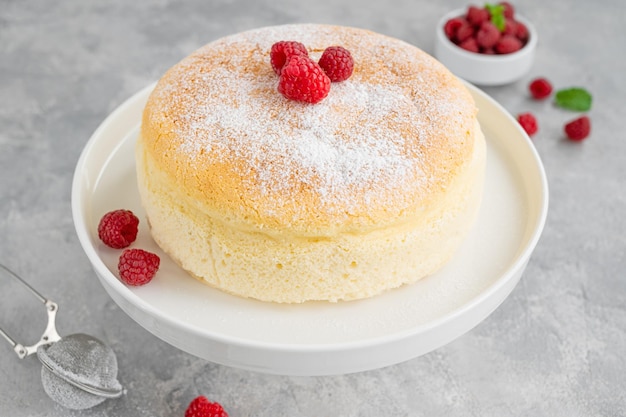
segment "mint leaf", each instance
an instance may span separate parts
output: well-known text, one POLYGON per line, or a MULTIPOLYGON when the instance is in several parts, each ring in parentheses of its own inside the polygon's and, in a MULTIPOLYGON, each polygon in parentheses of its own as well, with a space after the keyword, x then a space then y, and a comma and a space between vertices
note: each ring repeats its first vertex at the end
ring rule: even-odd
POLYGON ((555 104, 561 108, 577 111, 587 111, 591 108, 592 100, 591 94, 583 88, 577 87, 572 87, 574 88, 563 89, 556 92, 555 97, 555 104))
POLYGON ((489 12, 491 16, 491 21, 498 29, 501 33, 505 30, 506 20, 504 14, 504 5, 500 4, 495 5, 487 3, 485 7, 489 12))

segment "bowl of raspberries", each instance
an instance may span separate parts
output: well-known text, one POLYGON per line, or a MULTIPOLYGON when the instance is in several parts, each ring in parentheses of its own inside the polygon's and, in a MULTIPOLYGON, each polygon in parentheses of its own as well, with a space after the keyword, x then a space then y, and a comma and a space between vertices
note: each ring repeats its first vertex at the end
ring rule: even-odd
POLYGON ((499 3, 487 3, 482 6, 474 5, 452 11, 441 18, 437 25, 435 45, 435 57, 456 75, 474 84, 488 86, 504 85, 519 80, 532 68, 537 41, 537 33, 533 25, 526 19, 517 13, 513 5, 507 1, 499 3))

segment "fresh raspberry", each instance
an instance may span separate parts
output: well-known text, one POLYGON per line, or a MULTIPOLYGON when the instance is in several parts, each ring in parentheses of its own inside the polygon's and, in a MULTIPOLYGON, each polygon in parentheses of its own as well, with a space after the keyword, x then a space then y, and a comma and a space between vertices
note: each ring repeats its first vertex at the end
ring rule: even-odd
POLYGON ((454 41, 456 38, 456 33, 459 27, 463 25, 463 23, 465 20, 459 17, 455 17, 457 18, 452 18, 447 21, 446 22, 444 26, 444 32, 449 40, 454 41))
POLYGON ((459 44, 459 47, 468 51, 471 52, 479 53, 480 51, 479 45, 474 37, 470 37, 459 44))
POLYGON ((118 268, 121 280, 131 286, 140 286, 146 284, 152 280, 158 269, 160 264, 160 259, 158 255, 141 249, 125 249, 122 253, 119 259, 118 268))
POLYGON ((494 24, 489 21, 486 21, 481 24, 480 28, 476 34, 476 40, 479 47, 486 49, 494 47, 498 42, 501 36, 500 32, 494 24))
POLYGON ((469 23, 475 27, 480 27, 482 24, 490 19, 490 14, 487 9, 471 5, 467 8, 466 18, 469 23))
POLYGON ((228 417, 228 415, 221 405, 216 402, 211 402, 204 396, 199 396, 192 400, 185 412, 185 417, 228 417))
POLYGON ((274 71, 277 75, 280 75, 283 67, 293 55, 309 56, 306 48, 302 43, 294 41, 280 41, 273 44, 271 48, 270 55, 271 64, 274 71))
POLYGON ((529 32, 527 27, 522 22, 518 21, 516 21, 516 32, 515 36, 523 43, 527 42, 529 38, 529 32))
POLYGON ((510 35, 518 37, 517 36, 517 26, 518 22, 513 19, 507 18, 505 20, 505 25, 504 30, 501 35, 510 35))
POLYGON ((127 247, 135 241, 138 233, 138 229, 139 219, 134 215, 132 211, 120 209, 106 213, 101 219, 98 226, 98 237, 108 246, 115 249, 121 249, 127 247))
POLYGON ((550 82, 545 78, 535 78, 529 85, 529 90, 534 99, 544 99, 550 96, 552 92, 553 88, 550 82))
POLYGON ((530 113, 522 113, 517 116, 517 120, 519 123, 529 136, 534 135, 538 130, 538 124, 536 119, 534 115, 530 113))
POLYGON ((573 141, 581 141, 588 137, 590 133, 591 129, 591 124, 590 120, 588 116, 583 116, 569 122, 564 126, 564 130, 568 138, 573 141))
POLYGON ((319 65, 308 57, 294 55, 290 59, 287 65, 283 67, 279 81, 278 90, 282 95, 289 99, 311 103, 317 103, 327 96, 330 90, 330 79, 319 65))
POLYGON ((467 39, 474 36, 475 31, 473 26, 468 22, 467 21, 463 21, 460 27, 457 28, 455 39, 456 43, 460 44, 461 43, 467 39))
POLYGON ((503 14, 506 18, 510 19, 514 19, 515 10, 513 5, 509 2, 503 1, 505 2, 503 2, 498 3, 504 7, 503 14))
POLYGON ((517 38, 513 36, 509 35, 505 35, 500 38, 496 44, 495 47, 496 52, 500 54, 507 54, 515 52, 521 49, 523 45, 521 41, 517 38))
POLYGON ((332 82, 340 82, 349 78, 353 72, 354 62, 350 52, 341 46, 332 46, 325 49, 318 63, 332 82))

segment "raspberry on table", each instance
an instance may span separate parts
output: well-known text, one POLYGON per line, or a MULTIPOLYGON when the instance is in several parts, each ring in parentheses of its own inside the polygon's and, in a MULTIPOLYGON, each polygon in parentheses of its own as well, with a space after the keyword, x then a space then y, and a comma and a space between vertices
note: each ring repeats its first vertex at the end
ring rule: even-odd
POLYGON ((310 58, 294 54, 283 68, 279 79, 278 90, 285 97, 292 100, 300 101, 314 104, 320 101, 326 97, 330 91, 331 81, 322 68, 310 58))
POLYGON ((590 120, 588 116, 582 116, 565 124, 564 129, 565 133, 570 140, 575 141, 581 141, 588 137, 590 133, 591 129, 591 124, 590 120))
POLYGON ((204 396, 198 396, 190 402, 188 407, 185 412, 185 417, 228 417, 228 415, 221 405, 216 402, 211 402, 204 396))
POLYGON ((146 251, 142 249, 125 249, 122 253, 119 259, 118 268, 121 280, 128 285, 133 286, 139 286, 144 285, 152 280, 159 268, 160 264, 160 260, 159 256, 151 252, 146 251))
POLYGON ((139 220, 132 211, 121 209, 108 212, 101 219, 98 226, 98 235, 105 245, 115 249, 121 249, 130 246, 136 239, 138 232, 138 228, 139 220))
POLYGON ((351 53, 346 49, 340 46, 330 46, 324 50, 318 62, 319 65, 330 79, 333 82, 340 82, 349 78, 353 72, 354 62, 351 53))
POLYGON ((293 55, 308 56, 308 52, 304 44, 296 41, 280 41, 273 44, 270 51, 270 59, 273 70, 277 75, 281 74, 282 69, 293 55))
POLYGON ((522 113, 517 115, 517 120, 519 123, 529 136, 534 135, 538 130, 538 125, 537 121, 535 117, 532 113, 522 113))
POLYGON ((550 96, 552 92, 553 88, 550 82, 545 78, 541 77, 533 80, 529 85, 529 90, 533 98, 538 99, 544 99, 550 96))

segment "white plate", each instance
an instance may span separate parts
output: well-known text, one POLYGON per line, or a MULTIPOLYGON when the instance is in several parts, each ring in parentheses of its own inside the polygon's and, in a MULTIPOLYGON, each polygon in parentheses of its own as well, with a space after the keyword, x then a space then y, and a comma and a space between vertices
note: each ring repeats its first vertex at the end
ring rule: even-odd
POLYGON ((517 283, 541 234, 547 214, 548 196, 546 177, 541 162, 530 140, 514 119, 495 102, 473 86, 468 85, 480 109, 479 119, 487 138, 487 168, 485 196, 476 226, 451 262, 440 272, 413 285, 403 287, 370 299, 332 304, 320 302, 291 305, 270 304, 231 296, 204 285, 188 276, 163 254, 150 237, 140 203, 135 178, 134 146, 143 107, 151 90, 152 84, 129 99, 109 116, 94 133, 83 151, 76 168, 72 192, 73 217, 80 242, 106 291, 127 314, 153 334, 179 349, 216 363, 267 373, 291 375, 320 375, 341 374, 373 369, 409 360, 451 342, 485 319, 510 293, 517 283), (152 283, 138 288, 127 287, 116 278, 119 251, 105 247, 97 237, 97 225, 103 213, 120 208, 133 210, 141 220, 139 238, 132 246, 153 251, 162 256, 161 268, 152 283))

